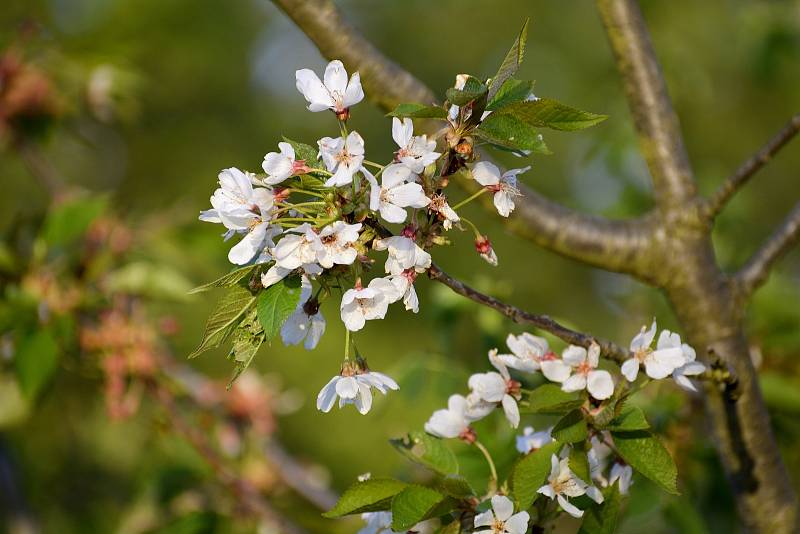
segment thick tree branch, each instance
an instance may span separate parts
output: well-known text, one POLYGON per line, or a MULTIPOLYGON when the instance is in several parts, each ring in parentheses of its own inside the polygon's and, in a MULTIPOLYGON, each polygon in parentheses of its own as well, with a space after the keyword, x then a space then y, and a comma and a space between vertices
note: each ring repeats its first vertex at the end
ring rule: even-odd
POLYGON ((725 181, 708 201, 705 206, 705 216, 709 219, 715 218, 722 210, 735 193, 742 187, 763 167, 769 162, 778 151, 791 141, 800 130, 800 114, 796 114, 786 123, 780 131, 776 134, 751 157, 747 160, 729 177, 725 181))
POLYGON ((760 286, 766 281, 773 265, 800 240, 800 203, 798 203, 787 216, 781 224, 761 247, 736 275, 735 280, 739 290, 740 298, 746 299, 760 286))
MULTIPOLYGON (((517 200, 517 209, 510 221, 511 228, 519 235, 533 241, 540 246, 564 256, 604 269, 633 274, 646 280, 650 271, 642 262, 642 251, 650 241, 650 224, 644 220, 615 221, 576 212, 547 199, 531 189, 521 184, 522 198, 517 200)), ((372 45, 344 18, 331 0, 273 0, 316 45, 325 57, 342 59, 348 68, 359 71, 369 99, 388 111, 401 102, 433 102, 434 94, 428 87, 392 62, 372 45)))
POLYGON ((360 34, 344 17, 331 0, 273 0, 315 44, 324 57, 331 59, 341 59, 350 71, 356 70, 360 72, 362 83, 368 96, 384 109, 391 110, 399 103, 406 102, 433 103, 435 98, 433 92, 411 74, 399 67, 360 34))
POLYGON ((492 308, 519 324, 527 324, 548 332, 568 343, 588 348, 593 341, 599 344, 603 355, 618 362, 622 362, 630 357, 630 351, 625 348, 610 341, 604 340, 572 330, 560 324, 548 316, 535 314, 523 310, 480 292, 447 274, 435 264, 432 264, 428 271, 430 278, 448 287, 456 293, 485 306, 492 308))
POLYGON ((671 104, 663 77, 647 30, 637 3, 633 0, 598 0, 597 4, 617 63, 640 142, 641 149, 653 179, 657 202, 662 212, 669 212, 695 197, 695 185, 680 131, 679 122, 671 104))

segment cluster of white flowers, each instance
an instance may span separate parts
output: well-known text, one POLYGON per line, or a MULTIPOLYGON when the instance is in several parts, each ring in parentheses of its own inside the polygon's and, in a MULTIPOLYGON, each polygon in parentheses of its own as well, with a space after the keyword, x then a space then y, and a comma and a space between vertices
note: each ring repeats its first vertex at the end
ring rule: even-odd
MULTIPOLYGON (((431 266, 431 255, 425 250, 437 241, 437 236, 461 224, 462 220, 443 192, 447 182, 436 165, 443 153, 437 150, 437 139, 415 134, 411 119, 392 118, 391 135, 398 148, 391 163, 383 165, 367 161, 364 138, 356 131, 348 131, 346 124, 352 107, 365 98, 358 73, 349 76, 340 60, 328 63, 322 80, 309 68, 296 71, 296 85, 312 112, 331 110, 339 121, 340 136, 319 138, 315 148, 286 141, 278 143, 278 151, 265 154, 262 164, 264 174, 254 174, 230 167, 219 174, 219 187, 211 197, 212 209, 200 213, 200 220, 224 225, 226 240, 237 234, 242 238, 231 248, 228 257, 236 265, 265 265, 259 280, 265 289, 291 276, 302 276, 301 302, 280 331, 285 344, 303 344, 306 349, 315 349, 327 326, 319 302, 330 295, 331 286, 341 288, 340 317, 349 332, 359 332, 368 320, 384 319, 391 304, 401 301, 406 310, 418 312, 419 302, 413 282, 431 266), (384 275, 361 281, 374 260, 369 257, 371 251, 387 251, 384 275), (395 235, 384 224, 406 224, 395 235), (313 291, 312 282, 320 285, 320 291, 313 291), (349 289, 341 284, 349 282, 353 284, 349 289)), ((503 172, 491 163, 479 162, 467 167, 462 165, 481 187, 480 193, 491 192, 499 214, 507 218, 513 210, 517 176, 530 167, 503 172)), ((511 420, 518 420, 514 392, 499 384, 509 380, 505 367, 497 363, 498 372, 475 378, 476 401, 482 407, 502 403, 511 420)), ((365 414, 371 404, 363 389, 338 387, 334 390, 328 384, 320 394, 320 409, 327 411, 333 403, 328 393, 335 391, 344 404, 352 402, 365 414)), ((476 235, 475 247, 483 259, 496 266, 498 258, 487 238, 469 223, 476 235)), ((470 202, 476 195, 458 204, 470 202)))

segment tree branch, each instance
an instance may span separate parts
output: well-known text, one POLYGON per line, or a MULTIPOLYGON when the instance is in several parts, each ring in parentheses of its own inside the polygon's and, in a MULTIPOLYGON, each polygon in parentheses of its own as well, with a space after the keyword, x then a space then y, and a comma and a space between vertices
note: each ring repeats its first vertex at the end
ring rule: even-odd
POLYGON ((715 218, 722 210, 735 193, 742 187, 763 167, 767 164, 778 151, 791 141, 800 130, 800 113, 793 116, 783 127, 780 131, 776 134, 751 157, 747 160, 729 177, 725 181, 706 203, 705 208, 705 216, 709 219, 715 218))
POLYGON ((740 298, 746 299, 759 287, 766 281, 773 265, 800 240, 800 203, 798 203, 787 216, 781 224, 761 247, 736 275, 735 279, 739 292, 740 298))
POLYGON ((531 313, 484 294, 474 289, 444 272, 436 264, 432 264, 428 271, 429 278, 443 284, 458 294, 485 306, 492 308, 519 324, 527 324, 548 332, 568 343, 588 348, 593 341, 600 345, 602 354, 611 359, 620 363, 628 359, 631 355, 629 350, 610 341, 604 340, 572 330, 560 324, 548 316, 531 313))
POLYGON ((632 112, 642 151, 653 180, 657 203, 662 211, 670 211, 683 205, 695 197, 695 185, 680 130, 678 118, 673 109, 652 43, 638 6, 635 0, 598 0, 597 4, 622 78, 629 106, 632 112))
POLYGON ((349 23, 331 0, 273 0, 315 44, 324 57, 328 59, 341 59, 350 70, 359 70, 365 91, 376 104, 389 111, 402 102, 416 102, 430 104, 434 102, 435 96, 431 90, 410 73, 399 67, 367 40, 349 23))
MULTIPOLYGON (((538 245, 566 257, 608 270, 628 273, 647 280, 650 270, 642 261, 644 247, 650 242, 650 224, 644 219, 620 221, 578 213, 548 199, 520 183, 521 198, 517 200, 517 209, 509 224, 515 233, 534 242, 538 245)), ((359 70, 368 97, 385 110, 391 110, 400 102, 431 102, 435 99, 433 91, 394 63, 367 41, 353 26, 348 23, 331 0, 273 0, 316 45, 325 57, 342 59, 349 69, 359 70)))

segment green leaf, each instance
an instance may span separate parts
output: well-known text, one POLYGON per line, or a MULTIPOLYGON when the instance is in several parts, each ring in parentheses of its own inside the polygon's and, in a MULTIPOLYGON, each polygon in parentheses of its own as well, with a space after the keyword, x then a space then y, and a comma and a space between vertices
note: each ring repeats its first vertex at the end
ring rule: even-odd
POLYGON ((612 436, 616 450, 627 464, 640 473, 655 482, 668 492, 674 494, 679 494, 677 487, 677 469, 673 459, 658 438, 648 431, 620 432, 612 431, 612 436))
POLYGON ((514 102, 525 101, 532 93, 535 81, 522 81, 511 78, 505 81, 496 94, 488 103, 486 109, 490 111, 498 110, 514 102))
POLYGON ((440 503, 445 499, 445 495, 424 486, 412 485, 405 488, 392 499, 391 507, 392 515, 392 530, 399 531, 406 531, 422 520, 427 518, 428 514, 440 503))
POLYGON ((201 343, 188 357, 193 358, 205 351, 220 346, 226 340, 239 324, 248 310, 256 303, 256 297, 251 294, 249 290, 241 286, 233 286, 220 301, 217 307, 208 319, 201 343))
POLYGON ((547 383, 540 386, 532 390, 524 397, 520 403, 520 413, 563 414, 581 406, 585 400, 579 392, 564 392, 559 385, 547 383))
POLYGON ((443 107, 435 106, 431 106, 415 103, 401 103, 393 111, 387 114, 387 116, 402 118, 404 117, 415 118, 426 118, 443 119, 447 117, 447 112, 443 107))
POLYGON ((267 288, 259 294, 257 306, 258 318, 267 340, 271 339, 279 333, 282 326, 298 305, 301 292, 301 282, 299 276, 290 276, 267 288))
POLYGON ((100 216, 107 206, 109 198, 105 195, 98 195, 94 196, 85 196, 71 199, 59 205, 49 213, 43 227, 42 236, 48 246, 64 246, 83 235, 87 230, 92 222, 100 216))
POLYGON ((402 438, 390 440, 391 444, 401 453, 411 460, 437 472, 446 475, 459 473, 459 466, 456 457, 443 440, 422 432, 413 432, 402 438))
POLYGON ((366 512, 386 510, 390 509, 392 498, 408 486, 405 482, 388 478, 373 478, 357 482, 349 487, 340 498, 336 505, 322 516, 329 518, 336 518, 341 516, 366 512))
POLYGON ((571 131, 587 128, 605 120, 608 116, 595 114, 570 107, 551 99, 543 98, 537 100, 512 103, 495 113, 512 116, 533 127, 545 127, 556 130, 571 131))
POLYGON ((494 96, 505 82, 514 75, 522 63, 524 55, 527 38, 527 32, 530 19, 526 19, 515 42, 509 50, 494 77, 490 80, 488 97, 491 102, 494 96))
POLYGON ((546 154, 551 154, 537 129, 519 119, 514 116, 498 112, 493 112, 474 130, 474 134, 492 144, 502 148, 517 151, 531 151, 535 153, 546 154))
POLYGON ((580 409, 576 409, 563 416, 555 425, 551 433, 553 438, 562 443, 574 443, 584 441, 589 436, 587 423, 580 409))
POLYGON ((486 96, 488 89, 485 85, 476 78, 470 76, 465 83, 464 88, 460 90, 459 89, 451 88, 446 91, 446 96, 449 103, 458 106, 462 106, 486 96))
POLYGON ((14 356, 14 364, 21 391, 28 400, 32 400, 36 398, 41 390, 49 381, 57 369, 59 353, 58 344, 49 330, 40 330, 21 341, 14 356))
POLYGON ((622 497, 619 491, 618 484, 614 484, 603 491, 604 499, 602 504, 594 504, 586 510, 582 524, 578 534, 614 534, 616 531, 621 507, 622 497))
POLYGON ((627 431, 648 430, 650 426, 646 419, 644 414, 640 408, 630 405, 625 405, 617 416, 605 427, 609 430, 627 431))
POLYGON ((289 139, 283 136, 283 140, 291 145, 295 152, 295 159, 305 161, 306 166, 316 169, 323 169, 323 163, 317 159, 319 153, 318 149, 306 144, 289 139))
POLYGON ((465 499, 477 495, 465 477, 458 475, 447 475, 447 476, 439 478, 433 484, 434 489, 448 496, 458 499, 465 499))
POLYGON ((265 335, 257 318, 257 313, 255 309, 251 309, 247 314, 235 331, 229 358, 235 360, 235 365, 233 375, 227 387, 229 390, 235 381, 251 364, 260 347, 265 342, 265 335))
POLYGON ((576 445, 571 448, 569 456, 568 465, 571 471, 579 478, 585 482, 591 483, 591 475, 587 452, 583 446, 576 445))
POLYGON ((257 265, 251 265, 239 268, 238 268, 213 281, 191 289, 188 293, 191 294, 205 292, 215 288, 228 287, 236 285, 241 281, 248 277, 256 269, 257 265))
POLYGON ((539 449, 530 453, 519 460, 514 467, 509 478, 511 491, 518 510, 527 510, 538 497, 537 491, 545 482, 551 470, 551 456, 559 453, 562 443, 552 442, 539 449))

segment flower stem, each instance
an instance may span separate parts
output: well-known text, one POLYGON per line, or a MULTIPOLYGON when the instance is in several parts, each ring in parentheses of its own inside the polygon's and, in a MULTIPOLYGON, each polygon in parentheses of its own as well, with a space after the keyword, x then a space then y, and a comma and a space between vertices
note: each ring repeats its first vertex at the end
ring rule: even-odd
POLYGON ((460 202, 453 206, 452 207, 453 210, 456 210, 477 198, 489 190, 483 187, 476 192, 460 202))
POLYGON ((349 354, 350 344, 350 330, 347 328, 345 328, 345 345, 344 358, 347 362, 350 358, 349 354))
POLYGON ((487 449, 479 441, 475 441, 474 444, 483 454, 489 466, 491 474, 490 489, 496 489, 498 481, 498 477, 495 465, 491 456, 487 449))
POLYGON ((470 226, 474 233, 477 239, 482 237, 482 235, 474 223, 473 223, 468 219, 464 217, 461 217, 460 220, 464 222, 469 226, 470 226))
POLYGON ((320 198, 325 198, 325 194, 320 193, 303 189, 295 188, 291 188, 287 191, 290 193, 297 193, 304 194, 320 198))
POLYGON ((364 159, 363 164, 371 166, 379 169, 383 169, 385 166, 371 161, 365 160, 364 159))

